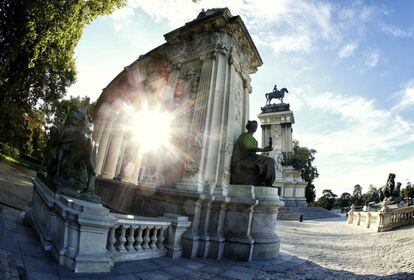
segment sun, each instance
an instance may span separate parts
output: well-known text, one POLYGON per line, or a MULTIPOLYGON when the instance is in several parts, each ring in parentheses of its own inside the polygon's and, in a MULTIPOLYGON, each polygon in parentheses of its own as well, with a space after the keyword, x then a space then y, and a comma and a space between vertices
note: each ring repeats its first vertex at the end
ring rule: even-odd
POLYGON ((171 130, 171 126, 173 117, 171 113, 167 112, 163 112, 160 108, 148 108, 144 107, 144 108, 138 111, 134 111, 131 115, 131 122, 130 129, 136 140, 139 145, 141 153, 142 152, 159 150, 162 147, 168 147, 170 144, 171 130))

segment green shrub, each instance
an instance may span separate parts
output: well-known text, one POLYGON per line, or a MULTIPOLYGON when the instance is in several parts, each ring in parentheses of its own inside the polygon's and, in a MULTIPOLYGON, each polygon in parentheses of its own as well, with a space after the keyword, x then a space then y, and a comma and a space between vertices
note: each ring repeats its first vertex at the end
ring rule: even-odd
POLYGON ((20 157, 20 153, 18 149, 9 145, 6 143, 4 143, 0 142, 0 154, 2 154, 8 156, 12 158, 17 159, 20 157))

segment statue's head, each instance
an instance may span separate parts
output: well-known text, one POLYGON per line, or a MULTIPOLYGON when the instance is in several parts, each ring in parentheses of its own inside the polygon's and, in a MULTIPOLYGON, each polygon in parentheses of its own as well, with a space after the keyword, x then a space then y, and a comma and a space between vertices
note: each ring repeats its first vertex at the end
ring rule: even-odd
POLYGON ((256 131, 258 126, 257 121, 254 120, 252 121, 249 120, 246 125, 246 128, 248 132, 254 132, 256 131))

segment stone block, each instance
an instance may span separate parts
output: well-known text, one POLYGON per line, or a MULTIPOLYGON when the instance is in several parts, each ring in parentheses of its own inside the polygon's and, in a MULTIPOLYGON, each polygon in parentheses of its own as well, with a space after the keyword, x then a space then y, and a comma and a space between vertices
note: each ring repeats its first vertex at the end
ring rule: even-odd
POLYGON ((116 274, 127 274, 143 272, 151 270, 159 269, 161 267, 158 263, 152 262, 148 260, 140 260, 138 261, 127 262, 117 263, 115 265, 113 271, 116 274))
POLYGON ((134 274, 140 278, 138 279, 147 280, 165 280, 176 279, 176 276, 173 275, 168 273, 161 270, 157 270, 155 271, 151 271, 139 273, 134 274))
POLYGON ((233 279, 246 280, 250 280, 254 278, 255 276, 255 274, 245 272, 241 271, 231 270, 226 270, 226 271, 220 274, 220 276, 228 277, 233 279))
POLYGON ((195 271, 191 269, 183 266, 177 265, 173 266, 171 266, 169 267, 163 268, 163 272, 164 271, 168 273, 177 277, 183 276, 183 275, 191 273, 195 271))

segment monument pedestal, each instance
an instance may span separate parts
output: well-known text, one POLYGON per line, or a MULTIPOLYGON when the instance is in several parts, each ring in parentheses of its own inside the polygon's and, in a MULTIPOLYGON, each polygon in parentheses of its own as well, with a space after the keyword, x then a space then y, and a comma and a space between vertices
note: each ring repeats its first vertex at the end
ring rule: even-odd
MULTIPOLYGON (((184 233, 182 238, 183 256, 191 258, 199 257, 204 258, 220 259, 224 257, 234 258, 246 261, 255 260, 264 260, 274 258, 279 254, 280 240, 276 233, 278 208, 285 204, 279 198, 276 188, 245 185, 230 185, 224 190, 225 195, 217 194, 209 194, 198 192, 196 183, 191 189, 187 181, 185 189, 178 189, 157 187, 152 195, 146 195, 142 187, 136 185, 132 200, 124 205, 111 204, 107 206, 116 210, 121 209, 125 212, 136 213, 147 216, 160 216, 166 213, 184 213, 192 222, 191 229, 184 233)), ((126 185, 118 181, 98 179, 97 184, 97 192, 102 196, 102 200, 109 203, 113 201, 111 197, 117 196, 125 191, 126 185)))
MULTIPOLYGON (((281 103, 279 104, 273 104, 262 107, 262 113, 257 116, 261 120, 262 134, 262 145, 266 146, 269 139, 271 136, 273 143, 274 151, 279 151, 283 156, 283 161, 279 163, 279 167, 276 171, 276 179, 273 185, 279 189, 279 195, 284 201, 286 207, 298 207, 307 206, 305 195, 305 188, 307 184, 301 177, 301 172, 293 167, 294 164, 291 159, 293 153, 292 126, 295 121, 293 113, 290 109, 289 104, 281 103)), ((277 158, 274 159, 278 162, 277 158)))

